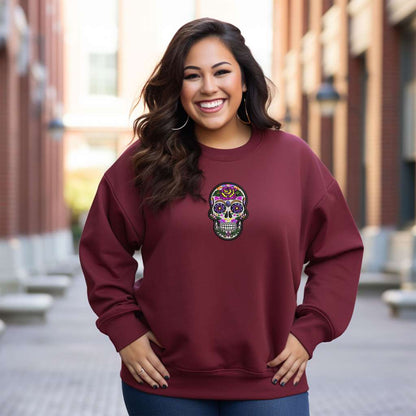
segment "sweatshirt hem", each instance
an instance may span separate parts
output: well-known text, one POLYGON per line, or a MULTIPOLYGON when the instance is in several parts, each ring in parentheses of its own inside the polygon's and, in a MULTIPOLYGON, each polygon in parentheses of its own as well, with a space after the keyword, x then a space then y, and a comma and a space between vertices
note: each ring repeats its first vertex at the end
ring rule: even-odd
POLYGON ((184 398, 202 399, 223 400, 247 400, 274 399, 303 393, 309 390, 306 375, 303 375, 298 385, 294 386, 292 379, 283 387, 278 384, 272 384, 272 379, 275 372, 262 377, 250 375, 246 372, 239 372, 239 370, 219 370, 214 373, 184 372, 186 371, 167 368, 171 377, 168 383, 168 388, 164 389, 160 388, 154 389, 146 382, 139 384, 130 373, 126 366, 122 363, 120 374, 121 379, 130 386, 144 392, 157 395, 184 398))

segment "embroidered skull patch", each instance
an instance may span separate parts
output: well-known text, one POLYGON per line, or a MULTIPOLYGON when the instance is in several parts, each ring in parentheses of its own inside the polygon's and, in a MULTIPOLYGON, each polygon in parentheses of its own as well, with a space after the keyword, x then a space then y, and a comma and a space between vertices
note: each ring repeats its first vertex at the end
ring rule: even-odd
POLYGON ((220 184, 215 187, 210 194, 210 208, 208 214, 210 219, 213 220, 213 228, 216 235, 222 239, 227 240, 231 240, 236 238, 241 234, 243 222, 248 216, 247 205, 247 197, 245 192, 238 184, 228 182, 220 184))

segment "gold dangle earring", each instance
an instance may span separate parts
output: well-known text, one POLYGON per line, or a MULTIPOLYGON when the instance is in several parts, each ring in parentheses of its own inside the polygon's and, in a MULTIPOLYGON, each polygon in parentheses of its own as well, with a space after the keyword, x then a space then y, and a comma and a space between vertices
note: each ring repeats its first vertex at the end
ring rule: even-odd
POLYGON ((241 119, 237 111, 237 116, 238 118, 243 124, 250 125, 251 123, 250 117, 249 117, 247 109, 246 100, 247 99, 243 98, 244 104, 245 113, 247 118, 247 121, 241 119))

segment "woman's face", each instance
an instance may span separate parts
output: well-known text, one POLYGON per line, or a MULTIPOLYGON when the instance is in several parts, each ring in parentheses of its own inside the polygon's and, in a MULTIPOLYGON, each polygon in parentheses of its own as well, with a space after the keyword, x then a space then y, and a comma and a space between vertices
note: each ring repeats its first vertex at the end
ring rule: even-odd
POLYGON ((243 92, 247 90, 245 85, 242 81, 242 74, 238 63, 229 49, 216 37, 207 37, 195 43, 191 48, 185 60, 184 69, 184 76, 181 93, 181 103, 186 112, 195 123, 196 133, 207 130, 212 131, 223 129, 232 126, 237 126, 236 112, 241 102, 243 92))

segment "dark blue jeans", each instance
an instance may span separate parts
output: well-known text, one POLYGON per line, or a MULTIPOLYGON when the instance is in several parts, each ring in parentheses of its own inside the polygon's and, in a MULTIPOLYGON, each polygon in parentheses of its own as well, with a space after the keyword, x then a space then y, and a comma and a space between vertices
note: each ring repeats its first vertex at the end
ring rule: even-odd
POLYGON ((162 396, 143 392, 128 385, 122 381, 122 391, 124 400, 129 416, 309 416, 309 407, 308 392, 277 399, 257 400, 222 400, 192 399, 162 396))

